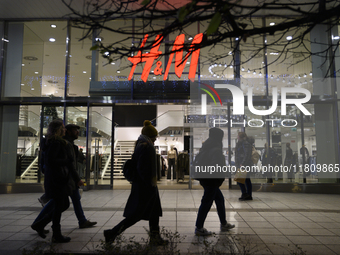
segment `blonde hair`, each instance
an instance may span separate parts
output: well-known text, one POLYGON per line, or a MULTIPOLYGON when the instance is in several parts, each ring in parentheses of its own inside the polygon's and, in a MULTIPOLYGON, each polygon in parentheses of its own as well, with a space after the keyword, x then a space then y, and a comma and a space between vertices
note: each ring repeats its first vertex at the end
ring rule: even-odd
POLYGON ((56 120, 54 120, 49 124, 46 136, 47 143, 49 140, 53 140, 53 139, 65 141, 65 145, 66 143, 67 142, 63 139, 62 138, 59 131, 63 124, 62 120, 58 119, 56 120))

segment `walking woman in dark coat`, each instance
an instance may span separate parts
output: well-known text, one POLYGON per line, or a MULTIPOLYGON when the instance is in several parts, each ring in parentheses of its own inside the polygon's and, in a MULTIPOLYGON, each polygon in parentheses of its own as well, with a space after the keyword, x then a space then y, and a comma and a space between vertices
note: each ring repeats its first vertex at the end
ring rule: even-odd
POLYGON ((123 231, 141 220, 148 220, 150 229, 150 243, 154 245, 166 245, 168 242, 162 239, 160 235, 159 221, 159 217, 162 216, 162 209, 157 184, 157 178, 156 174, 157 170, 156 159, 156 152, 154 147, 154 143, 158 134, 157 130, 152 126, 150 121, 144 121, 144 126, 136 144, 133 158, 137 160, 137 172, 135 175, 132 183, 131 192, 126 205, 123 216, 126 218, 112 229, 104 230, 105 242, 112 243, 118 235, 122 233, 123 231))
MULTIPOLYGON (((46 139, 46 144, 42 147, 44 151, 44 160, 45 178, 44 183, 45 193, 48 198, 53 200, 55 204, 52 216, 52 229, 53 231, 52 242, 61 243, 69 242, 72 238, 61 235, 61 226, 60 224, 62 212, 66 210, 69 206, 69 196, 72 189, 70 186, 72 180, 70 174, 72 166, 72 158, 67 148, 67 142, 62 138, 65 134, 65 128, 63 122, 60 120, 54 120, 49 124, 46 139)), ((32 228, 38 232, 40 236, 44 237, 44 228, 50 220, 50 216, 46 215, 43 219, 33 225, 32 228)))
MULTIPOLYGON (((246 133, 244 132, 239 132, 238 135, 238 141, 236 145, 235 154, 236 152, 235 159, 235 163, 237 168, 245 167, 249 166, 249 167, 253 165, 251 158, 252 152, 252 144, 249 140, 246 133)), ((247 177, 245 180, 245 184, 237 182, 240 187, 242 194, 240 198, 238 199, 241 201, 248 200, 252 200, 252 185, 248 172, 247 177)))

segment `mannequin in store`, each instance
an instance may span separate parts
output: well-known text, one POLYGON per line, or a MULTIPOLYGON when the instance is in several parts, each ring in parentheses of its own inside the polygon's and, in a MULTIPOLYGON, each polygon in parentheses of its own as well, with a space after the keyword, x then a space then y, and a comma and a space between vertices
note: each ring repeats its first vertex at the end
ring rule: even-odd
POLYGON ((291 183, 294 176, 294 171, 292 167, 293 161, 293 151, 290 146, 290 143, 286 143, 286 154, 284 162, 284 166, 288 166, 288 170, 289 169, 292 171, 288 172, 288 178, 291 183))
POLYGON ((174 145, 171 145, 170 149, 167 154, 168 165, 168 169, 167 178, 169 180, 174 180, 176 177, 176 167, 177 155, 176 151, 174 147, 174 145))

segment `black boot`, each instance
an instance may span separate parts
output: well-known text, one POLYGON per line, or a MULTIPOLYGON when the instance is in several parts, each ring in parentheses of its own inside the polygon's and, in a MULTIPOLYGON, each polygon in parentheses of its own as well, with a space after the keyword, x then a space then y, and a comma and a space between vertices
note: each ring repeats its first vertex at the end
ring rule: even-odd
POLYGON ((46 233, 49 233, 49 231, 44 229, 47 224, 51 221, 51 217, 49 215, 45 215, 41 220, 32 224, 31 227, 34 230, 38 233, 40 237, 45 238, 46 238, 46 233))
POLYGON ((54 226, 52 226, 53 231, 52 242, 53 243, 65 243, 70 242, 71 238, 69 237, 64 236, 61 234, 61 230, 60 225, 56 227, 54 226))
POLYGON ((248 194, 244 197, 243 201, 252 200, 253 200, 252 196, 248 194))
POLYGON ((160 231, 159 227, 153 227, 155 228, 150 228, 150 244, 154 246, 163 246, 168 244, 169 242, 168 240, 164 240, 160 235, 160 231))
POLYGON ((244 201, 244 199, 247 195, 247 193, 243 193, 239 199, 240 201, 244 201))
POLYGON ((118 235, 117 231, 116 231, 113 229, 107 229, 109 230, 104 230, 104 232, 105 242, 109 244, 109 243, 113 243, 116 238, 118 235))

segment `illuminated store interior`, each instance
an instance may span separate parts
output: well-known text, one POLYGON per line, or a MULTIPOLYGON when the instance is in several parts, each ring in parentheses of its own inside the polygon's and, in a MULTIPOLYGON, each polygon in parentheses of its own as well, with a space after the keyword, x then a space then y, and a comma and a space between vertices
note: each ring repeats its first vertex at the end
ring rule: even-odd
MULTIPOLYGON (((243 131, 255 139, 256 149, 262 153, 267 142, 277 152, 277 165, 284 164, 286 147, 289 142, 299 164, 339 164, 339 124, 337 86, 336 78, 322 79, 322 60, 307 53, 313 50, 313 39, 323 34, 325 30, 317 27, 307 36, 309 42, 304 45, 275 46, 255 54, 251 47, 264 44, 263 37, 240 43, 239 53, 221 46, 211 49, 201 49, 194 83, 188 80, 189 69, 192 64, 189 57, 180 78, 175 75, 175 64, 171 65, 168 79, 163 81, 163 73, 156 75, 154 71, 157 66, 155 61, 146 82, 141 80, 144 64, 137 65, 130 81, 131 64, 126 58, 110 63, 97 52, 89 50, 96 41, 108 42, 121 35, 105 31, 80 41, 84 34, 84 30, 71 27, 69 21, 0 21, 0 32, 6 40, 1 44, 6 53, 3 60, 1 140, 1 168, 0 183, 23 184, 42 184, 44 179, 38 168, 39 143, 46 131, 49 122, 56 118, 64 119, 66 125, 72 123, 80 126, 79 138, 75 142, 83 151, 87 158, 85 165, 84 179, 90 188, 130 188, 122 173, 122 163, 131 155, 145 119, 151 120, 160 133, 155 145, 167 166, 167 153, 173 145, 181 153, 188 153, 191 161, 208 135, 207 130, 215 124, 214 119, 232 119, 238 123, 246 121, 246 125, 237 124, 229 127, 226 123, 217 123, 224 131, 223 149, 228 162, 228 154, 234 150, 238 132, 243 131), (285 116, 281 115, 282 109, 280 99, 276 111, 268 116, 259 116, 252 113, 246 105, 244 116, 232 115, 233 102, 224 102, 223 106, 216 104, 209 97, 206 114, 202 118, 201 109, 193 104, 190 96, 194 85, 203 84, 232 84, 238 86, 247 98, 248 90, 252 89, 255 109, 264 110, 272 105, 273 88, 277 88, 280 97, 282 88, 302 88, 311 92, 311 99, 303 105, 312 115, 304 115, 298 107, 287 106, 285 116), (228 57, 211 61, 222 51, 230 52, 228 57), (283 119, 296 119, 296 125, 284 125, 283 119), (239 54, 242 64, 234 63, 234 54, 239 54), (303 158, 301 148, 308 149, 308 158, 303 158), (199 125, 192 125, 197 118, 203 119, 199 125), (262 122, 267 118, 275 120, 262 122), (243 64, 242 59, 250 60, 243 64), (253 126, 248 125, 253 120, 253 126)), ((328 178, 313 170, 306 174, 298 170, 292 179, 279 173, 275 175, 274 184, 303 184, 318 185, 323 183, 334 184, 338 182, 338 172, 328 178)), ((159 188, 199 188, 198 182, 190 178, 189 167, 183 179, 173 178, 168 179, 166 173, 160 177, 159 188)), ((198 32, 198 27, 207 25, 203 23, 185 28, 186 41, 190 41, 198 32)), ((111 26, 138 26, 138 20, 119 20, 112 22, 111 26)), ((172 45, 177 35, 173 34, 166 42, 160 45, 160 51, 164 52, 167 44, 172 45)), ((267 180, 255 174, 252 179, 253 183, 266 184, 267 180)), ((227 189, 236 184, 232 179, 223 183, 227 189)), ((281 41, 288 41, 295 35, 287 33, 281 41)), ((332 31, 332 40, 339 40, 338 31, 332 31)), ((279 21, 268 18, 264 21, 269 25, 279 21)), ((267 35, 266 40, 278 40, 274 35, 267 35)), ((167 63, 161 56, 163 71, 167 63)), ((259 18, 254 23, 262 24, 263 19, 259 18)))

